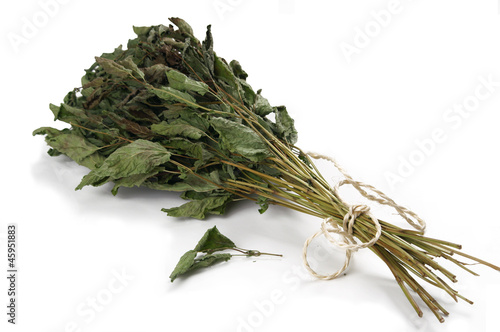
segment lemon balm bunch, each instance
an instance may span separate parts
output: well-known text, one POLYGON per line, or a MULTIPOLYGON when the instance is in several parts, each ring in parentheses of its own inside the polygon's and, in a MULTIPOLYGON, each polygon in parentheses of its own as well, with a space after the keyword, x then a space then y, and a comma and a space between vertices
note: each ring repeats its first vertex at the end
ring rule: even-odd
MULTIPOLYGON (((252 200, 258 204, 260 213, 264 213, 270 205, 280 205, 324 220, 320 234, 327 236, 334 231, 342 237, 349 257, 353 248, 366 247, 384 261, 408 300, 421 317, 422 311, 414 297, 419 296, 441 322, 448 313, 421 284, 432 286, 443 290, 455 300, 461 299, 473 303, 448 285, 457 281, 455 274, 438 262, 437 257, 475 275, 457 255, 500 271, 497 266, 461 252, 461 245, 424 236, 422 223, 410 221, 414 215, 371 187, 355 181, 344 172, 346 178, 341 184, 351 184, 370 199, 393 207, 417 229, 404 229, 377 219, 364 206, 351 206, 343 201, 337 190, 324 179, 312 160, 323 156, 306 153, 296 146, 297 134, 293 120, 284 106, 274 106, 246 81, 248 75, 237 60, 227 61, 214 52, 212 34, 209 25, 203 41, 197 39, 188 23, 179 18, 170 18, 173 24, 134 28, 137 37, 129 41, 125 50, 120 46, 95 58, 95 62, 85 71, 80 87, 71 90, 60 105, 49 105, 55 119, 67 123, 69 127, 61 130, 49 127, 35 129, 34 135, 44 135, 51 156, 66 155, 77 163, 90 169, 76 189, 113 182, 112 194, 116 195, 120 187, 146 187, 158 190, 179 192, 186 203, 178 207, 163 209, 169 216, 204 219, 209 215, 222 215, 228 206, 240 200, 252 200), (367 193, 367 188, 375 191, 379 198, 367 193)), ((190 270, 227 260, 231 257, 217 251, 232 249, 246 255, 258 256, 260 252, 240 249, 215 229, 211 229, 194 249, 185 254, 171 276, 172 280, 190 270)))

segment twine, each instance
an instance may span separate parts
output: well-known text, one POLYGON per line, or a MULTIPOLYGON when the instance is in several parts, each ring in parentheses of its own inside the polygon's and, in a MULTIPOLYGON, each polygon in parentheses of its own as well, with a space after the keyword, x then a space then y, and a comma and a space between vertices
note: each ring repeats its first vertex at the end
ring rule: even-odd
POLYGON ((336 278, 346 270, 349 265, 352 253, 360 249, 371 247, 377 242, 381 235, 382 229, 378 219, 370 212, 370 207, 363 205, 351 205, 344 201, 339 194, 339 188, 346 184, 352 185, 361 195, 370 200, 394 208, 403 219, 414 228, 423 234, 425 230, 426 224, 419 216, 412 211, 397 204, 382 192, 370 185, 354 180, 333 158, 312 152, 306 154, 315 159, 322 159, 331 162, 340 172, 344 176, 344 180, 337 183, 333 189, 334 194, 342 204, 346 206, 348 210, 344 217, 342 226, 339 226, 335 220, 331 217, 325 218, 322 223, 320 230, 305 241, 302 256, 305 267, 312 275, 319 279, 330 280, 336 278), (345 250, 346 254, 344 265, 337 272, 327 275, 323 275, 319 274, 310 267, 307 258, 307 252, 312 240, 321 235, 322 235, 333 245, 345 250), (353 227, 356 220, 362 214, 367 215, 373 222, 376 228, 376 232, 373 238, 367 242, 358 243, 354 238, 353 233, 353 227), (368 193, 365 189, 372 190, 377 196, 368 193), (333 237, 332 233, 339 235, 340 240, 333 237))

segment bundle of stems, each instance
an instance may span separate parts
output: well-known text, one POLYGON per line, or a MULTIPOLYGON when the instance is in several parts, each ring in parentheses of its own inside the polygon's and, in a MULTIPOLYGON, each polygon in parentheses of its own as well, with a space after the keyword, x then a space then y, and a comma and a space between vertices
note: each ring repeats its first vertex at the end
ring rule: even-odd
POLYGON ((270 205, 278 205, 334 223, 350 237, 365 243, 378 239, 368 248, 386 263, 408 300, 421 317, 422 312, 413 296, 417 294, 441 322, 448 313, 419 282, 425 282, 443 290, 455 300, 471 301, 461 295, 446 282, 457 282, 455 275, 434 259, 440 257, 475 275, 466 265, 453 257, 458 255, 500 271, 499 267, 459 251, 460 245, 424 236, 422 231, 407 230, 383 221, 376 223, 369 213, 362 210, 346 228, 345 217, 353 212, 321 174, 309 155, 295 146, 297 135, 293 121, 284 106, 274 107, 246 82, 247 74, 235 60, 228 63, 213 52, 213 40, 209 26, 203 43, 194 36, 191 27, 181 19, 172 17, 173 26, 134 27, 137 38, 129 41, 127 51, 118 46, 112 53, 104 53, 86 72, 82 79, 82 86, 68 93, 60 107, 50 105, 55 118, 72 126, 63 130, 47 127, 38 128, 33 133, 45 135, 51 157, 63 154, 91 170, 76 189, 89 185, 98 186, 108 182, 114 182, 113 195, 121 187, 143 186, 155 189, 182 192, 182 197, 191 201, 180 207, 164 209, 170 216, 204 218, 209 214, 223 214, 228 203, 242 199, 257 201, 263 213, 270 205), (274 121, 265 116, 275 114, 274 121))
MULTIPOLYGON (((276 138, 273 134, 267 131, 244 105, 217 87, 217 95, 223 95, 221 102, 231 106, 235 111, 234 116, 246 121, 262 138, 273 152, 274 156, 265 160, 268 166, 278 170, 282 176, 275 177, 261 173, 240 163, 236 163, 223 159, 219 161, 241 169, 247 176, 238 180, 227 180, 221 188, 244 198, 257 201, 255 196, 269 198, 269 203, 286 207, 318 218, 332 220, 342 227, 345 226, 344 219, 349 209, 321 174, 308 154, 296 147, 276 138), (260 180, 255 180, 252 174, 257 176, 260 180)), ((461 245, 447 241, 424 236, 422 231, 404 229, 383 221, 379 221, 382 231, 378 241, 368 248, 385 262, 408 300, 418 315, 422 317, 423 313, 409 289, 419 296, 440 322, 444 322, 443 316, 450 314, 416 279, 421 280, 443 290, 456 301, 461 299, 470 304, 474 303, 460 294, 449 285, 442 276, 454 283, 458 282, 456 276, 450 271, 437 262, 434 258, 441 257, 473 275, 479 275, 467 267, 468 263, 461 262, 452 256, 457 255, 500 271, 500 267, 460 251, 461 245)), ((352 235, 365 243, 370 241, 377 232, 376 226, 371 218, 366 214, 362 214, 355 220, 352 235)))

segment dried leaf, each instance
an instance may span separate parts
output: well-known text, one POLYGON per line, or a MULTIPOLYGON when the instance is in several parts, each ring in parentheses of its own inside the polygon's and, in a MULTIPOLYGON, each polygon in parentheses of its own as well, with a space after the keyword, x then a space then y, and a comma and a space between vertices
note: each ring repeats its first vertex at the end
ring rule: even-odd
POLYGON ((208 85, 202 82, 191 79, 182 73, 174 70, 168 70, 166 73, 170 87, 177 90, 183 91, 183 92, 187 91, 191 91, 196 92, 203 96, 209 91, 208 85))
POLYGON ((34 131, 32 135, 46 135, 46 140, 47 144, 60 154, 61 153, 65 154, 79 164, 92 170, 101 165, 104 160, 102 156, 96 153, 99 149, 98 147, 88 142, 82 137, 72 133, 69 131, 60 131, 56 129, 47 127, 43 127, 34 131))
POLYGON ((82 179, 81 183, 77 186, 77 190, 81 189, 85 186, 90 185, 96 186, 101 185, 107 182, 134 175, 143 174, 153 171, 156 167, 169 161, 171 154, 163 147, 160 144, 140 139, 118 149, 114 152, 105 160, 101 166, 93 170, 82 179))
POLYGON ((96 57, 96 62, 102 67, 105 72, 113 76, 115 76, 121 78, 127 78, 133 76, 132 71, 133 70, 128 69, 121 65, 111 60, 101 57, 96 57))
POLYGON ((219 232, 215 225, 212 229, 207 230, 194 249, 186 252, 180 259, 170 276, 172 282, 179 276, 188 272, 201 268, 211 266, 219 262, 228 260, 233 256, 228 253, 212 253, 215 251, 219 251, 232 248, 236 248, 236 245, 228 238, 219 232), (205 253, 205 254, 197 258, 198 253, 205 253))
POLYGON ((177 217, 187 217, 199 219, 204 219, 207 214, 223 214, 225 210, 226 205, 231 199, 231 195, 226 195, 219 196, 212 196, 204 198, 200 200, 194 200, 177 207, 166 209, 161 210, 165 212, 170 216, 177 217))
POLYGON ((276 124, 278 133, 290 144, 295 144, 297 140, 297 131, 294 126, 294 121, 289 115, 284 106, 276 107, 276 124))
POLYGON ((181 120, 179 120, 169 123, 164 121, 160 123, 151 125, 151 129, 154 133, 168 137, 185 137, 197 140, 206 134, 201 130, 188 124, 181 120))
POLYGON ((210 120, 210 122, 214 128, 219 134, 221 139, 221 145, 230 151, 238 154, 252 161, 260 161, 271 155, 269 149, 265 142, 261 139, 255 131, 244 125, 224 118, 216 117, 210 120))
POLYGON ((219 232, 219 231, 215 225, 214 227, 208 230, 200 240, 194 250, 201 252, 201 251, 205 251, 212 250, 210 251, 219 250, 223 250, 229 248, 233 248, 237 246, 228 238, 219 232))
POLYGON ((189 250, 182 256, 173 271, 170 275, 170 278, 172 282, 180 275, 184 274, 185 273, 191 268, 194 263, 195 259, 197 255, 197 251, 195 250, 189 250))

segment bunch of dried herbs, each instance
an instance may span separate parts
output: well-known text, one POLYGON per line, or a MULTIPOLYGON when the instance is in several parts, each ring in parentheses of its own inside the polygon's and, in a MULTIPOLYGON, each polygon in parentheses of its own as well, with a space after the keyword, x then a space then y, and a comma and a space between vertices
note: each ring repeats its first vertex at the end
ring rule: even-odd
MULTIPOLYGON (((246 82, 247 74, 236 60, 228 62, 214 52, 212 35, 209 26, 204 40, 200 42, 186 22, 178 18, 171 18, 172 26, 133 27, 138 38, 129 40, 127 48, 118 47, 111 53, 102 54, 82 77, 82 86, 69 92, 59 106, 49 105, 56 119, 71 125, 63 131, 46 126, 35 130, 33 135, 45 135, 51 157, 63 154, 91 170, 76 188, 114 183, 113 194, 121 187, 143 186, 159 190, 176 191, 189 202, 179 207, 162 209, 170 216, 204 219, 209 214, 223 214, 230 203, 243 199, 252 200, 259 204, 261 214, 271 205, 280 205, 320 218, 331 218, 341 226, 348 209, 316 168, 310 157, 295 146, 297 138, 294 122, 283 105, 274 107, 246 82)), ((436 261, 435 257, 441 257, 474 274, 466 265, 451 256, 459 255, 498 270, 496 266, 461 252, 460 245, 423 236, 422 232, 404 229, 381 221, 382 235, 370 249, 386 263, 407 298, 420 316, 422 312, 413 296, 417 294, 441 322, 448 313, 417 280, 423 281, 445 291, 454 299, 468 300, 451 287, 444 279, 456 282, 455 275, 436 261)), ((185 254, 172 274, 171 279, 191 270, 228 259, 229 255, 213 251, 236 247, 227 237, 222 248, 204 248, 204 242, 185 254)), ((365 243, 373 237, 376 230, 371 218, 362 214, 357 219, 352 231, 354 237, 365 243)), ((205 237, 223 236, 215 230, 210 230, 205 237)), ((241 251, 247 255, 255 255, 256 251, 241 251)))

